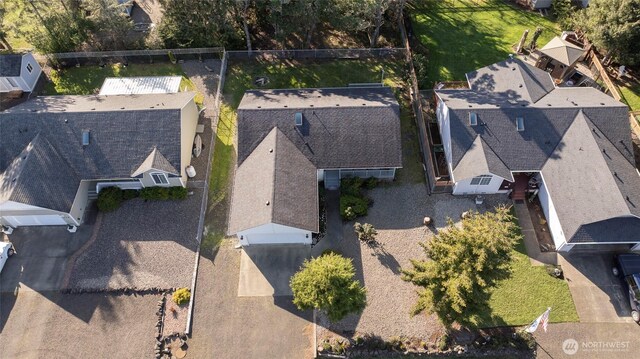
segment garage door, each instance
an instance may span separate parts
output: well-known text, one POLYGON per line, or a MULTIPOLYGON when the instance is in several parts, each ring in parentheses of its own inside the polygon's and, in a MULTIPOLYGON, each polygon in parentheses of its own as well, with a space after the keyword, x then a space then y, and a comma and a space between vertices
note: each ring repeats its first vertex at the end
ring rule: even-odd
POLYGON ((247 239, 249 245, 254 244, 307 244, 311 243, 309 238, 306 238, 304 234, 289 234, 291 233, 284 234, 260 233, 258 234, 251 234, 246 236, 246 241, 247 239))
POLYGON ((35 226, 58 225, 65 225, 66 223, 63 218, 59 215, 26 215, 24 216, 8 216, 4 217, 13 227, 28 226, 35 226))

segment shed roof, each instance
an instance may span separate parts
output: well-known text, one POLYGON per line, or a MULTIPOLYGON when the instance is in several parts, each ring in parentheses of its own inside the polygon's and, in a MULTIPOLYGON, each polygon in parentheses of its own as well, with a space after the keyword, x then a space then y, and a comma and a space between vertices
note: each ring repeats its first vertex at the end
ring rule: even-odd
POLYGON ((101 95, 120 95, 143 94, 160 94, 175 93, 179 92, 182 78, 181 76, 155 76, 151 77, 110 77, 105 79, 99 93, 101 95))
POLYGON ((23 55, 19 54, 3 54, 5 55, 0 54, 0 77, 16 77, 20 76, 21 72, 21 68, 22 60, 23 55))

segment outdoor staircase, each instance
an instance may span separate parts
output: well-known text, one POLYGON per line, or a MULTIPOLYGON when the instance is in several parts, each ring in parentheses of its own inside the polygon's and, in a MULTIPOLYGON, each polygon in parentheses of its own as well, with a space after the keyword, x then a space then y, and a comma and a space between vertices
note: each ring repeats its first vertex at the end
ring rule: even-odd
POLYGON ((528 183, 529 179, 526 175, 522 174, 516 174, 514 177, 515 182, 513 187, 512 198, 514 200, 526 200, 526 191, 528 187, 528 183))
POLYGON ((88 200, 96 200, 98 198, 98 194, 95 190, 91 190, 87 192, 88 200))

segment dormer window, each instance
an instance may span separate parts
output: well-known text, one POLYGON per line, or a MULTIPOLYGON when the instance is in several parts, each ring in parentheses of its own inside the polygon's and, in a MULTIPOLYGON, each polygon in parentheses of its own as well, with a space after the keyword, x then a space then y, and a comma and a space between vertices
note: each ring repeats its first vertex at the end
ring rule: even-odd
POLYGON ((476 126, 478 124, 477 117, 477 113, 474 112, 470 112, 469 115, 469 125, 472 126, 476 126))
POLYGON ((524 126, 524 118, 522 117, 516 117, 516 123, 517 131, 524 131, 525 127, 524 126))

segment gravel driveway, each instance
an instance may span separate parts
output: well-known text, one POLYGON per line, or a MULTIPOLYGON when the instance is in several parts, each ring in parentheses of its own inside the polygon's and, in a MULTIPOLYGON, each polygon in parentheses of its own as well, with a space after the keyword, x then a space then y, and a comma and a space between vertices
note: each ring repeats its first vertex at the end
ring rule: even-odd
POLYGON ((126 200, 118 210, 103 215, 101 226, 93 243, 80 255, 73 268, 69 288, 91 289, 96 290, 130 288, 140 289, 190 287, 192 278, 197 247, 196 235, 203 193, 203 189, 190 189, 194 194, 181 201, 145 201, 141 199, 126 200))
MULTIPOLYGON (((353 222, 343 224, 343 239, 335 248, 344 255, 353 259, 358 278, 367 288, 367 307, 361 315, 352 315, 338 323, 330 324, 324 315, 318 316, 318 324, 339 334, 344 333, 348 335, 354 332, 371 333, 386 338, 397 336, 421 338, 427 342, 443 329, 435 315, 419 315, 412 318, 409 313, 417 298, 417 287, 402 280, 399 268, 411 266, 410 259, 426 259, 423 249, 417 243, 428 241, 434 234, 433 229, 425 227, 422 223, 424 216, 432 217, 437 230, 445 227, 447 218, 459 221, 461 213, 470 209, 484 210, 493 208, 497 204, 507 198, 502 196, 487 196, 483 205, 476 206, 472 197, 455 196, 443 194, 429 196, 423 184, 403 184, 377 188, 369 192, 369 196, 374 200, 374 204, 369 210, 368 217, 357 219, 361 223, 371 223, 377 230, 376 244, 371 246, 359 242, 353 230, 353 222)), ((319 328, 319 337, 328 334, 326 330, 319 328)))
POLYGON ((17 297, 10 293, 0 294, 0 357, 20 359, 35 358, 63 359, 76 358, 149 358, 153 356, 155 325, 155 303, 161 297, 157 295, 121 296, 98 294, 65 295, 54 292, 41 292, 28 291, 18 293, 17 297))

